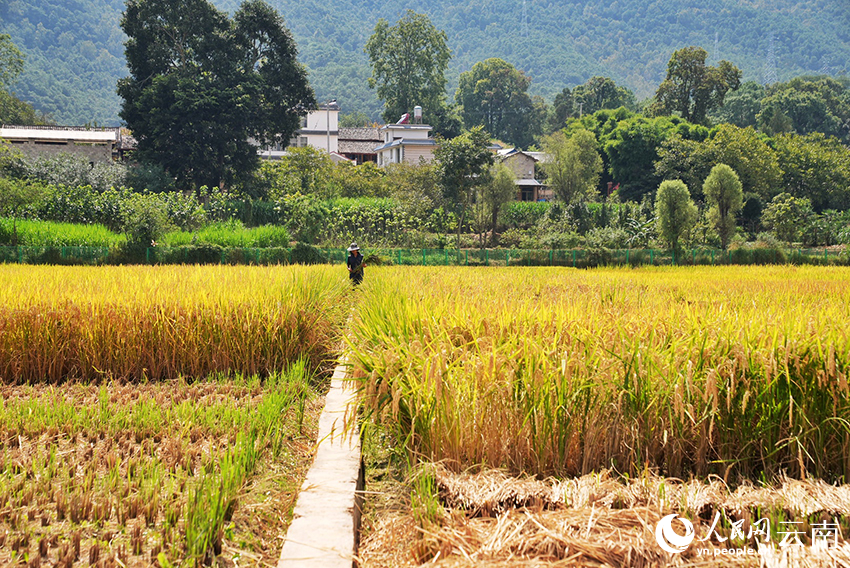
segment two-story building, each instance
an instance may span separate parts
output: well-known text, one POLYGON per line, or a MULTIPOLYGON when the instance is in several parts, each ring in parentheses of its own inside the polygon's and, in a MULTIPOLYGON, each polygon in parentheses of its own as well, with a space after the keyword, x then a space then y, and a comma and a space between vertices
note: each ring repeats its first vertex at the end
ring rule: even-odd
POLYGON ((383 139, 383 143, 375 149, 377 156, 377 164, 382 167, 395 163, 405 163, 418 166, 421 162, 430 163, 434 158, 434 152, 437 145, 435 139, 428 137, 433 127, 423 124, 405 124, 385 125, 379 129, 383 139))
POLYGON ((496 158, 503 163, 513 172, 517 189, 516 200, 521 201, 533 201, 548 200, 552 197, 551 192, 546 186, 536 179, 535 170, 536 164, 544 158, 543 154, 538 152, 527 152, 514 148, 509 149, 498 149, 496 158))

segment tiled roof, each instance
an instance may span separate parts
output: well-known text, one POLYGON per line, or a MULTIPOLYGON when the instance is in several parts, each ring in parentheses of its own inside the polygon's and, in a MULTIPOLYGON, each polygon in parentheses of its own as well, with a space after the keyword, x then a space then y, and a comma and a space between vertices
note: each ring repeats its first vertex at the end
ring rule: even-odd
POLYGON ((359 141, 375 141, 380 142, 382 138, 377 128, 367 127, 341 127, 339 131, 338 137, 340 141, 346 140, 359 141))
POLYGON ((343 154, 376 154, 375 149, 380 140, 346 140, 340 139, 338 142, 338 151, 343 154))

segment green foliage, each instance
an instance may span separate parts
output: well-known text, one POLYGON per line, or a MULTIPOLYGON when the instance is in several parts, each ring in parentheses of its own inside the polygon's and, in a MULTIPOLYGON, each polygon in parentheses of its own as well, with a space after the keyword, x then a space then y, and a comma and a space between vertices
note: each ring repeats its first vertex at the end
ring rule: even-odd
MULTIPOLYGON (((428 113, 434 113, 445 106, 446 69, 451 56, 445 32, 438 30, 426 15, 407 10, 404 16, 393 27, 383 18, 379 19, 371 36, 364 47, 372 69, 369 86, 376 89, 378 98, 384 102, 383 119, 388 122, 396 122, 404 113, 412 113, 414 106, 419 105, 428 113)), ((434 127, 441 126, 435 122, 434 127)))
POLYGON ((169 221, 166 208, 162 202, 153 195, 133 194, 126 200, 125 205, 122 231, 127 237, 126 250, 129 258, 141 258, 145 253, 146 249, 157 245, 157 241, 173 227, 169 221))
POLYGON ((707 51, 698 47, 687 47, 675 51, 669 60, 666 78, 658 88, 655 97, 654 111, 660 114, 671 114, 675 112, 687 121, 700 124, 706 122, 707 113, 713 108, 722 106, 727 91, 739 89, 742 72, 737 67, 725 60, 719 62, 717 67, 706 66, 707 51))
POLYGON ((290 233, 292 238, 300 242, 311 243, 317 242, 324 228, 330 217, 330 211, 326 204, 312 196, 296 194, 282 196, 277 202, 277 208, 280 220, 290 233))
POLYGON ((102 192, 112 188, 118 188, 127 185, 128 167, 118 162, 97 162, 91 163, 85 156, 67 153, 61 153, 54 156, 42 156, 24 159, 23 164, 23 175, 33 180, 42 182, 49 185, 73 187, 82 186, 89 186, 97 191, 102 192))
MULTIPOLYGON (((700 142, 685 139, 680 136, 672 136, 662 143, 655 166, 656 173, 664 179, 681 179, 692 188, 701 188, 703 182, 713 167, 723 162, 733 168, 740 177, 745 192, 755 194, 766 202, 776 192, 781 180, 782 171, 776 154, 763 136, 750 127, 740 128, 725 123, 713 130, 710 138, 700 142)), ((695 197, 701 197, 701 192, 695 191, 695 197)))
POLYGON ((647 118, 641 115, 628 113, 619 111, 600 111, 582 124, 593 124, 602 131, 599 139, 604 149, 610 174, 614 182, 620 184, 619 195, 623 198, 638 201, 644 196, 655 190, 662 178, 655 171, 654 164, 659 158, 659 151, 664 141, 677 132, 685 138, 694 137, 698 139, 705 134, 700 128, 675 117, 665 117, 647 118), (624 116, 617 122, 616 117, 624 116))
POLYGON ((260 164, 256 148, 248 138, 253 138, 261 145, 288 140, 299 125, 299 116, 316 104, 303 67, 297 63, 295 45, 280 16, 261 0, 245 0, 231 20, 206 0, 183 0, 177 3, 161 0, 129 0, 122 19, 122 28, 127 35, 126 54, 130 76, 119 81, 118 93, 124 99, 121 114, 137 140, 137 155, 144 161, 161 164, 181 189, 230 186, 247 180, 260 164))
POLYGON ((748 81, 743 83, 739 89, 727 93, 723 105, 709 110, 708 117, 715 124, 728 123, 742 128, 757 126, 757 117, 761 109, 762 100, 765 96, 765 89, 761 84, 754 81, 748 81))
POLYGON ((320 264, 325 262, 326 258, 320 249, 308 244, 299 241, 292 250, 291 253, 291 262, 294 264, 320 264))
POLYGON ((499 58, 491 58, 474 65, 470 71, 462 73, 459 78, 459 85, 455 95, 455 100, 460 107, 460 114, 466 127, 483 126, 492 136, 522 148, 528 148, 542 131, 545 112, 540 107, 535 105, 527 91, 531 83, 531 78, 522 71, 517 69, 511 64, 499 58))
POLYGON ((719 164, 713 167, 703 186, 706 202, 709 206, 708 217, 720 237, 722 249, 726 249, 731 238, 734 234, 736 226, 736 216, 743 206, 743 194, 741 182, 736 172, 726 164, 719 164))
POLYGON ((574 112, 580 115, 591 114, 603 109, 614 109, 624 107, 634 111, 636 107, 636 101, 634 93, 624 87, 619 86, 611 79, 606 77, 594 76, 583 84, 575 87, 572 93, 574 112))
MULTIPOLYGON (((126 235, 118 234, 99 224, 77 224, 45 221, 17 220, 17 227, 18 244, 22 246, 45 247, 81 246, 90 247, 113 247, 123 245, 126 241, 126 235)), ((11 219, 0 219, 0 245, 13 245, 13 223, 11 219)))
POLYGON ((383 169, 386 173, 385 184, 390 194, 400 205, 409 216, 422 219, 426 218, 442 204, 442 193, 438 182, 436 166, 430 164, 420 165, 412 165, 404 163, 394 163, 383 169))
POLYGON ((786 193, 780 193, 768 204, 763 213, 762 220, 764 225, 773 231, 777 238, 787 243, 794 243, 800 238, 803 229, 812 218, 814 213, 811 206, 811 202, 806 198, 798 198, 786 193))
POLYGON ((457 236, 459 243, 461 229, 464 225, 467 208, 472 202, 477 188, 489 182, 490 168, 494 162, 493 155, 489 149, 489 136, 480 126, 472 129, 453 139, 443 141, 438 147, 435 154, 437 177, 445 198, 456 210, 458 218, 457 236))
POLYGON ((579 201, 592 200, 596 189, 603 166, 602 160, 597 150, 597 140, 592 132, 583 129, 574 131, 569 138, 562 132, 557 132, 544 138, 543 143, 544 150, 551 158, 542 164, 549 185, 553 190, 556 198, 568 204, 579 201))
POLYGON ((687 186, 680 180, 666 180, 659 185, 655 201, 655 213, 657 221, 657 228, 660 238, 674 251, 680 251, 680 240, 693 226, 697 219, 697 209, 690 196, 687 186))
MULTIPOLYGON (((496 233, 500 211, 506 205, 516 198, 517 189, 513 172, 503 163, 498 163, 493 166, 489 182, 480 187, 476 202, 476 220, 481 234, 488 229, 491 233, 491 239, 494 247, 496 243, 496 233)), ((485 240, 481 238, 482 244, 485 240)))
POLYGON ((501 225, 515 229, 527 229, 534 225, 548 212, 550 205, 548 202, 527 202, 515 201, 507 204, 501 209, 500 221, 501 225))
POLYGON ((778 134, 786 132, 795 132, 802 135, 817 132, 836 137, 846 143, 850 142, 850 90, 847 85, 829 77, 799 77, 785 83, 774 84, 767 89, 766 95, 761 101, 761 110, 757 116, 757 121, 760 127, 769 134, 778 134))
POLYGON ((247 248, 288 247, 291 239, 288 231, 284 227, 276 226, 266 226, 250 228, 246 228, 239 222, 234 220, 227 222, 218 222, 209 224, 193 232, 186 231, 170 232, 164 234, 158 243, 170 246, 197 245, 216 245, 222 247, 247 248))
POLYGON ((815 211, 830 209, 844 210, 850 208, 850 149, 834 138, 828 138, 818 132, 804 136, 789 134, 779 135, 773 141, 778 160, 782 167, 782 186, 786 192, 796 197, 809 199, 815 211))

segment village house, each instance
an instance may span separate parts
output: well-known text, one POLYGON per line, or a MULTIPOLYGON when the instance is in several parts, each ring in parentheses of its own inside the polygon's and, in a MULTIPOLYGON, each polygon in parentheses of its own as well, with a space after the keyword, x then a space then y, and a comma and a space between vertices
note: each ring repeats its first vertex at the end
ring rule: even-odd
POLYGON ((513 148, 496 150, 496 159, 505 164, 513 173, 517 187, 516 201, 544 201, 552 199, 552 192, 546 186, 536 179, 535 172, 535 165, 545 158, 541 152, 528 152, 513 148))
POLYGON ((378 127, 343 127, 339 129, 339 135, 338 150, 340 154, 353 161, 358 165, 368 162, 377 163, 377 157, 376 147, 382 143, 382 139, 380 131, 378 127))
POLYGON ((15 126, 5 125, 0 128, 0 136, 27 157, 51 157, 62 153, 83 156, 92 163, 124 159, 125 153, 135 148, 135 141, 124 128, 99 128, 60 126, 15 126))

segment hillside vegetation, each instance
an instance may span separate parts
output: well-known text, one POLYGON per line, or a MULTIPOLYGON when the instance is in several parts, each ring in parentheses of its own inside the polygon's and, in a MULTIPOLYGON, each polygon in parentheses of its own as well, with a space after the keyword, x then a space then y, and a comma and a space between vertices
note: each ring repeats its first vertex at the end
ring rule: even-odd
MULTIPOLYGON (((437 27, 446 31, 453 54, 448 73, 450 94, 455 90, 459 74, 488 57, 501 57, 532 76, 531 92, 551 99, 563 88, 581 84, 593 75, 607 76, 634 91, 640 98, 650 97, 663 78, 672 51, 687 45, 703 46, 713 59, 728 59, 742 69, 745 79, 762 82, 771 36, 773 40, 777 79, 781 81, 807 73, 846 74, 850 53, 850 13, 844 0, 772 1, 698 0, 617 0, 613 1, 527 0, 519 3, 500 0, 425 0, 413 6, 396 0, 341 0, 332 4, 312 1, 270 0, 293 32, 319 101, 337 98, 345 112, 362 111, 377 118, 380 103, 365 82, 370 74, 363 48, 379 17, 394 23, 407 7, 427 13, 437 27)), ((126 75, 123 52, 123 35, 118 25, 123 3, 119 0, 0 0, 0 32, 8 33, 27 55, 26 69, 14 93, 61 123, 118 124, 119 100, 114 90, 117 79, 126 75)), ((217 0, 217 6, 232 12, 238 3, 233 0, 217 0)))

